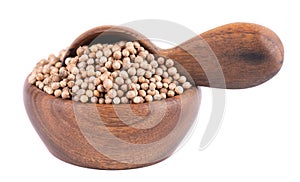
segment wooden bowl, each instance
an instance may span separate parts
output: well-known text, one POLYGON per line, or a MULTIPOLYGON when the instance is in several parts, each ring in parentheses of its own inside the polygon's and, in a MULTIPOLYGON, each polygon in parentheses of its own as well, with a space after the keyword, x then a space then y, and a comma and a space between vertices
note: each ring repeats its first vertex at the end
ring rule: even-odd
POLYGON ((122 104, 118 105, 104 104, 85 104, 78 102, 57 98, 42 91, 33 85, 30 85, 26 80, 24 86, 24 101, 27 113, 33 126, 48 149, 53 155, 62 160, 69 163, 84 167, 102 169, 127 169, 147 166, 161 161, 167 158, 174 152, 186 135, 193 124, 196 118, 200 104, 201 92, 199 88, 193 88, 185 91, 182 95, 164 100, 140 104, 122 104))

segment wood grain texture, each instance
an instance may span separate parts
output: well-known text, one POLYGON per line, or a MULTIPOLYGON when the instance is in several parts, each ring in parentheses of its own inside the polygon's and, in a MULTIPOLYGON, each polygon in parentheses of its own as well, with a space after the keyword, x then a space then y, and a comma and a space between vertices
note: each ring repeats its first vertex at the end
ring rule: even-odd
POLYGON ((25 80, 24 89, 24 102, 27 113, 35 129, 51 153, 58 158, 66 162, 80 166, 101 169, 127 169, 147 166, 162 161, 171 155, 175 150, 188 132, 194 122, 197 115, 200 104, 200 90, 195 88, 186 91, 183 95, 161 101, 156 101, 151 103, 114 105, 104 104, 85 104, 68 100, 64 100, 45 93, 34 86, 29 84, 25 80))
POLYGON ((179 67, 181 67, 180 71, 186 73, 186 76, 190 77, 192 82, 199 86, 204 86, 217 88, 240 89, 256 86, 263 83, 273 77, 280 69, 282 65, 284 56, 283 46, 277 35, 269 29, 260 25, 248 23, 234 23, 221 26, 203 33, 187 41, 176 47, 169 49, 161 49, 150 42, 146 37, 132 29, 126 27, 114 26, 103 26, 97 27, 86 32, 81 35, 72 43, 66 56, 75 56, 75 50, 82 45, 91 45, 97 43, 114 42, 122 40, 138 40, 147 49, 154 54, 174 59, 179 67))

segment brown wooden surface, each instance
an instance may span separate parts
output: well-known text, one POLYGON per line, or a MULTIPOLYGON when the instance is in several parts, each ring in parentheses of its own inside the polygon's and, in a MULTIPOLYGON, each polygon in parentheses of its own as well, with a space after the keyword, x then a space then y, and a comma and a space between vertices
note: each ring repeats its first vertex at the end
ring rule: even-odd
POLYGON ((183 95, 161 101, 156 101, 151 103, 111 105, 112 104, 85 104, 68 100, 64 100, 45 93, 32 85, 28 84, 26 79, 24 87, 24 102, 27 113, 35 129, 51 153, 58 158, 66 162, 80 166, 101 169, 124 169, 142 167, 156 163, 170 156, 178 146, 194 122, 200 105, 200 90, 195 88, 186 91, 183 95), (130 147, 138 144, 139 148, 130 147), (130 110, 136 116, 131 116, 130 110))
MULTIPOLYGON (((186 73, 191 76, 195 84, 201 86, 206 86, 220 88, 238 89, 252 87, 263 83, 273 77, 280 69, 282 65, 284 55, 283 46, 276 34, 267 28, 256 24, 244 23, 233 23, 210 30, 185 42, 178 46, 167 50, 161 49, 154 45, 145 37, 139 33, 129 28, 113 26, 103 26, 97 27, 86 32, 79 36, 70 46, 70 50, 66 56, 74 56, 76 48, 82 45, 87 45, 99 42, 106 42, 108 41, 115 42, 119 40, 137 40, 141 42, 143 46, 148 49, 153 53, 174 59, 180 65, 184 68, 186 73), (91 43, 95 38, 97 39, 91 43)), ((173 31, 176 35, 176 30, 173 31)))

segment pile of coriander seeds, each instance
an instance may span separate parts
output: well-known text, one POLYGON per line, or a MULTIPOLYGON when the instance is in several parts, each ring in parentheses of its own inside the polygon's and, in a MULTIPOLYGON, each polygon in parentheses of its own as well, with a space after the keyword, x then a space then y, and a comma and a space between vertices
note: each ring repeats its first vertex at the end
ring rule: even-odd
POLYGON ((29 77, 28 82, 37 86, 38 88, 51 95, 65 99, 70 99, 86 103, 113 104, 142 103, 165 99, 181 94, 187 89, 191 88, 192 84, 188 81, 186 77, 177 72, 173 59, 166 59, 162 57, 157 57, 150 53, 136 41, 132 42, 121 41, 113 44, 96 44, 89 46, 85 46, 79 47, 76 51, 77 56, 65 59, 65 66, 61 63, 65 53, 65 50, 60 51, 59 56, 51 55, 47 59, 43 59, 38 63, 29 77))

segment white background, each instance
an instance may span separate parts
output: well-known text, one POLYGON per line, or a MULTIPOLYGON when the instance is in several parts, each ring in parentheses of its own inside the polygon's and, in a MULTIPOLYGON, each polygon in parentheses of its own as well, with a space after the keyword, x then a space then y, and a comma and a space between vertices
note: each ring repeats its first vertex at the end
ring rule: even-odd
POLYGON ((190 1, 186 0, 179 3, 172 1, 87 1, 31 1, 12 0, 0 2, 0 31, 1 85, 0 160, 0 181, 132 181, 185 181, 264 181, 300 181, 300 128, 299 105, 300 98, 299 75, 300 62, 299 57, 299 7, 291 1, 264 1, 260 0, 242 1, 190 1), (269 82, 254 88, 243 90, 232 90, 226 91, 226 108, 221 129, 217 137, 208 148, 203 151, 199 151, 199 146, 203 132, 210 115, 212 98, 210 88, 203 88, 203 96, 198 125, 192 136, 183 148, 168 159, 158 164, 145 168, 121 171, 108 171, 87 169, 67 164, 53 157, 47 150, 34 130, 27 116, 23 105, 22 90, 24 80, 33 68, 36 62, 52 53, 56 53, 67 46, 80 34, 87 30, 96 26, 111 24, 116 25, 136 20, 149 18, 173 21, 199 33, 224 24, 239 21, 257 23, 268 27, 278 34, 285 46, 285 62, 280 72, 269 82))

